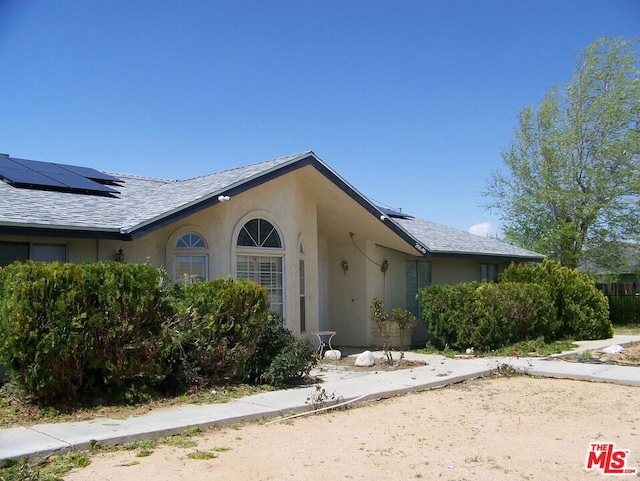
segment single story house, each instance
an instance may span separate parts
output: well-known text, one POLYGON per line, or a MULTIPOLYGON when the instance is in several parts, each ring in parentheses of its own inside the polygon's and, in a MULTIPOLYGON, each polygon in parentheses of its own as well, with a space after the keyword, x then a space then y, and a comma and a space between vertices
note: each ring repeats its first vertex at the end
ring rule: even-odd
POLYGON ((595 279, 597 287, 607 296, 635 296, 640 295, 640 245, 628 242, 621 242, 616 244, 609 251, 609 259, 600 259, 600 262, 588 261, 582 262, 578 267, 580 271, 588 273, 595 279))
MULTIPOLYGON (((176 282, 229 276, 252 279, 268 288, 272 308, 282 314, 288 327, 296 336, 313 338, 314 331, 335 330, 334 346, 380 346, 376 325, 370 318, 369 308, 373 298, 382 297, 388 309, 400 306, 418 314, 416 291, 428 284, 451 284, 470 281, 492 281, 510 262, 540 262, 544 256, 491 238, 485 238, 375 205, 311 151, 185 180, 167 180, 123 174, 109 174, 88 168, 14 158, 2 153, 0 159, 0 231, 0 266, 18 260, 81 262, 116 260, 164 267, 176 282)), ((426 332, 415 331, 413 342, 426 340, 426 332)))

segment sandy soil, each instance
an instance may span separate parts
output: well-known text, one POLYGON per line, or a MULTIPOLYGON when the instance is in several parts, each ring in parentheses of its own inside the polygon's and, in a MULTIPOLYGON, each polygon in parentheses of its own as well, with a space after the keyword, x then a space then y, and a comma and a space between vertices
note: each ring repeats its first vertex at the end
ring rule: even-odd
MULTIPOLYGON (((172 446, 157 447, 149 457, 137 457, 138 451, 119 451, 93 455, 90 467, 74 471, 64 478, 69 481, 97 481, 117 479, 121 481, 205 480, 279 480, 378 479, 401 480, 417 479, 462 481, 467 480, 563 480, 608 479, 597 471, 585 471, 585 462, 590 442, 615 442, 617 447, 630 450, 628 466, 640 468, 640 388, 577 381, 542 379, 518 376, 509 378, 489 378, 425 392, 411 394, 383 401, 361 404, 356 408, 269 425, 255 423, 217 429, 195 438, 198 447, 185 449, 172 446), (192 459, 187 456, 197 451, 215 454, 213 459, 192 459)), ((632 476, 620 476, 616 479, 638 479, 632 476)))

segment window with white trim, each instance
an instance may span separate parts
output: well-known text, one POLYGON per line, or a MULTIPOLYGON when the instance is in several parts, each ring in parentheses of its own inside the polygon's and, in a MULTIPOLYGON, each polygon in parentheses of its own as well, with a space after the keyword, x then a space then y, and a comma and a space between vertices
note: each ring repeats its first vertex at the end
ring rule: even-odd
POLYGON ((283 271, 284 253, 280 235, 272 223, 262 218, 256 218, 249 221, 241 228, 236 242, 237 256, 236 274, 238 278, 251 280, 263 286, 268 290, 271 310, 278 313, 284 317, 284 294, 283 271))
POLYGON ((187 233, 179 238, 175 244, 174 253, 174 278, 177 283, 190 283, 195 281, 208 279, 208 247, 204 238, 198 234, 194 233, 187 233))

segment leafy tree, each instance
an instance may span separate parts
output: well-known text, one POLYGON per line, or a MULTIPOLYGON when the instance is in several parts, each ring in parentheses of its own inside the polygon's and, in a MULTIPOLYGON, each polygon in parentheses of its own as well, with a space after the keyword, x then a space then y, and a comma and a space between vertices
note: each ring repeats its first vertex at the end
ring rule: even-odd
POLYGON ((580 261, 589 260, 599 265, 616 268, 614 260, 623 258, 618 251, 622 241, 638 240, 640 229, 638 218, 640 183, 640 64, 637 54, 638 41, 603 38, 588 46, 578 61, 575 73, 563 90, 553 88, 547 92, 538 109, 528 106, 520 114, 514 142, 502 153, 507 170, 492 172, 483 194, 491 200, 485 206, 500 213, 507 241, 543 253, 569 267, 576 267, 580 261))

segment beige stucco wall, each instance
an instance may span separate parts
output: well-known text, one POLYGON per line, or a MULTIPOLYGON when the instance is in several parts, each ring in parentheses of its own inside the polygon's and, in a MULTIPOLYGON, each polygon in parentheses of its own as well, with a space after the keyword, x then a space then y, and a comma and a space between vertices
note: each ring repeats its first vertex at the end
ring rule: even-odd
POLYGON ((329 328, 336 331, 335 344, 339 346, 365 346, 376 345, 377 328, 370 318, 369 311, 372 300, 377 297, 384 297, 386 303, 404 303, 404 258, 405 254, 378 246, 370 239, 361 239, 356 236, 351 240, 331 243, 328 249, 329 294, 331 301, 329 305, 329 328), (384 274, 380 267, 386 259, 389 266, 384 274), (342 260, 347 260, 349 268, 345 273, 342 267, 342 260))
POLYGON ((330 299, 328 314, 328 328, 337 332, 334 342, 338 345, 355 345, 356 340, 366 338, 366 325, 362 323, 363 314, 362 307, 366 302, 367 289, 366 282, 366 271, 367 267, 365 261, 349 239, 344 241, 334 242, 329 245, 329 253, 327 261, 328 287, 328 295, 330 299), (342 267, 342 260, 348 262, 348 270, 344 271, 342 267))

